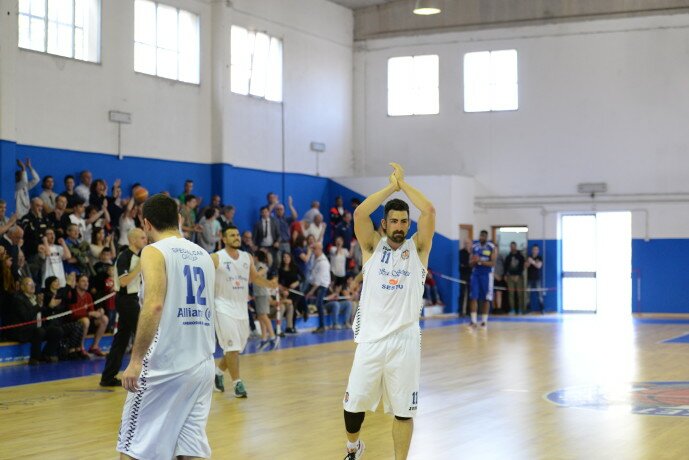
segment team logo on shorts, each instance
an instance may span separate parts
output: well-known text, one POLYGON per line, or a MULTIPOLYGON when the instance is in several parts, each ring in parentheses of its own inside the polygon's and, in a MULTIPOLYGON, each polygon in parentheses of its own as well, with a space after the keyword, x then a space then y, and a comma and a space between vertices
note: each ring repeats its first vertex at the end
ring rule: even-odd
POLYGON ((409 250, 406 250, 402 252, 401 258, 404 260, 408 259, 410 254, 409 250))
POLYGON ((350 393, 346 392, 344 398, 344 402, 347 403, 349 399, 349 394, 350 393))
POLYGON ((633 414, 689 417, 689 382, 685 381, 677 382, 640 382, 615 385, 596 385, 572 387, 554 391, 545 396, 549 401, 560 406, 585 408, 600 410, 621 409, 623 408, 633 414))

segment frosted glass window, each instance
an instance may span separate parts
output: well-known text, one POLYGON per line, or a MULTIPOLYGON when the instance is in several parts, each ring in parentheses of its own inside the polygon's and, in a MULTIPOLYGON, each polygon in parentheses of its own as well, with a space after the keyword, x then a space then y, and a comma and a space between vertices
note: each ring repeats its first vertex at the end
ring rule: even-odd
POLYGON ((437 55, 422 55, 420 56, 409 56, 390 58, 388 62, 388 115, 394 116, 439 114, 439 59, 437 55))
POLYGON ((147 0, 135 0, 135 24, 134 67, 135 71, 170 79, 196 84, 200 83, 200 49, 199 16, 193 13, 166 5, 147 0))
POLYGON ((491 51, 467 53, 464 57, 464 111, 469 112, 518 110, 518 63, 516 50, 500 50, 498 51, 491 51))
POLYGON ((18 47, 91 62, 99 62, 100 44, 100 16, 101 0, 19 0, 18 27, 18 47))
POLYGON ((264 33, 251 31, 239 26, 231 26, 231 67, 230 71, 231 89, 233 93, 244 95, 250 95, 272 101, 278 102, 282 101, 282 42, 278 38, 272 37, 264 33))

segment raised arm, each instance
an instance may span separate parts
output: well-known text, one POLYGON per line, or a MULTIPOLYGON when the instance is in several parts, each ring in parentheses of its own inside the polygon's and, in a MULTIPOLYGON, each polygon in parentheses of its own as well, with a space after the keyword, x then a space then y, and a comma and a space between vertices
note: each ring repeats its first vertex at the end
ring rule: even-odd
POLYGON ((368 259, 374 250, 380 236, 375 230, 370 215, 393 193, 399 190, 399 186, 396 177, 390 175, 390 183, 380 190, 367 197, 354 211, 353 215, 354 219, 354 229, 358 242, 361 246, 364 262, 368 259))
POLYGON ((138 323, 135 341, 132 351, 130 363, 124 373, 122 381, 125 389, 131 392, 138 391, 138 380, 141 372, 143 358, 151 345, 158 329, 163 310, 167 285, 166 268, 163 254, 157 249, 151 246, 146 246, 143 251, 140 262, 145 286, 144 296, 138 323))

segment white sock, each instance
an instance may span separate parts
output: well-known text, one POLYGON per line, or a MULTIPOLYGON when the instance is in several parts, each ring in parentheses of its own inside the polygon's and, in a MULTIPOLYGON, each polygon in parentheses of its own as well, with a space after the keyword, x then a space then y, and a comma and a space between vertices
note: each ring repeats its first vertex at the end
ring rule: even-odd
POLYGON ((477 323, 477 314, 476 312, 472 312, 470 313, 471 319, 471 323, 477 323))
POLYGON ((220 368, 216 366, 215 370, 215 374, 219 376, 222 376, 223 375, 223 371, 219 369, 220 368))
POLYGON ((347 447, 348 451, 354 451, 358 450, 359 446, 359 441, 358 439, 354 442, 347 441, 347 447))
POLYGON ((488 319, 488 314, 482 314, 482 321, 483 323, 487 323, 488 319))
POLYGON ((282 330, 281 326, 282 325, 278 323, 276 326, 276 333, 279 334, 280 334, 281 330, 282 330))

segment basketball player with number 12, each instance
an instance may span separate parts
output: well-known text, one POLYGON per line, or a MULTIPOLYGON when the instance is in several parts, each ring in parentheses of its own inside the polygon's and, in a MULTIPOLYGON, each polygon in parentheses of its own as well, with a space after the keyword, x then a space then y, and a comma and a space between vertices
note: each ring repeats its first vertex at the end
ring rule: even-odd
POLYGON ((386 187, 371 195, 358 206, 354 213, 355 232, 362 250, 363 262, 363 284, 360 301, 353 327, 357 347, 343 403, 345 424, 348 440, 345 460, 361 459, 365 447, 359 436, 366 410, 375 411, 382 397, 386 412, 394 415, 392 431, 396 460, 407 459, 413 428, 413 418, 417 410, 419 390, 421 339, 419 321, 423 300, 423 289, 435 226, 435 210, 431 202, 419 191, 404 180, 404 171, 399 164, 390 163, 394 170, 386 187), (384 236, 375 231, 370 216, 390 195, 401 190, 421 212, 418 222, 418 231, 411 239, 405 239, 410 227, 409 205, 404 200, 392 199, 386 203, 381 224, 384 236))

